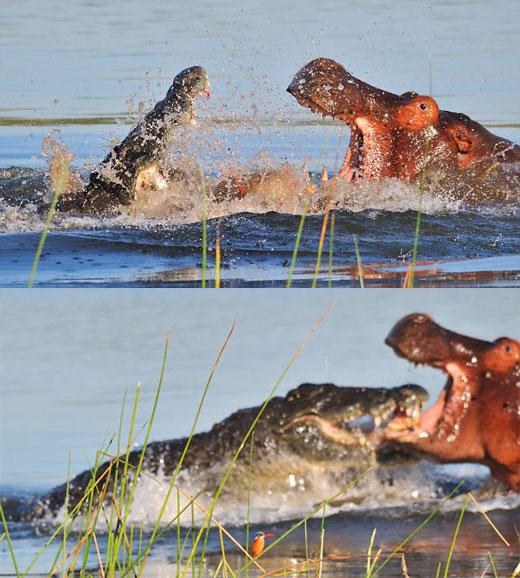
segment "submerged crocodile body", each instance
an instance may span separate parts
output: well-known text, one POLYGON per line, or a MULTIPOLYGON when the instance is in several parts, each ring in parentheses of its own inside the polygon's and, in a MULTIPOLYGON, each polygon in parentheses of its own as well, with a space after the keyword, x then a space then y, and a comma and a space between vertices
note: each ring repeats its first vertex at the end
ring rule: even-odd
MULTIPOLYGON (((256 491, 286 484, 297 469, 300 475, 312 476, 317 470, 359 473, 368 467, 402 459, 397 449, 389 456, 381 445, 385 425, 397 417, 415 421, 428 395, 420 386, 411 385, 389 388, 340 387, 330 383, 320 384, 304 384, 291 391, 284 397, 276 397, 271 400, 254 430, 254 465, 253 474, 256 491)), ((222 475, 227 468, 259 411, 260 406, 237 411, 208 431, 194 436, 183 463, 181 471, 205 480, 203 491, 213 493, 222 475)), ((146 449, 142 470, 144 474, 170 480, 186 446, 187 438, 149 443, 146 449)), ((63 484, 41 497, 37 505, 31 508, 31 517, 47 517, 58 512, 65 502, 67 486, 63 484)), ((72 479, 69 485, 69 510, 78 503, 93 480, 93 473, 89 469, 72 479)), ((229 482, 230 486, 247 484, 247 476, 243 473, 249 468, 250 444, 246 443, 236 463, 234 475, 229 482)), ((114 473, 113 460, 99 466, 94 476, 103 483, 114 473)), ((128 453, 129 472, 136 467, 141 457, 141 449, 128 453)), ((404 460, 409 461, 410 457, 403 454, 404 460)))
POLYGON ((175 78, 164 99, 160 101, 126 137, 119 145, 115 146, 103 161, 90 175, 89 182, 83 190, 61 196, 57 205, 60 211, 75 211, 91 213, 99 213, 130 204, 133 199, 136 183, 140 174, 160 160, 165 150, 171 141, 176 129, 189 123, 194 117, 193 100, 200 92, 209 95, 209 82, 205 70, 199 65, 182 70, 175 78))

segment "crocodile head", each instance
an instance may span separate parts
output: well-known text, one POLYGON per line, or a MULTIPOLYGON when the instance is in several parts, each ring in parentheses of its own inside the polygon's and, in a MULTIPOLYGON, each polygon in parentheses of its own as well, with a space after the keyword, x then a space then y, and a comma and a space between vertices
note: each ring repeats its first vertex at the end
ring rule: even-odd
POLYGON ((385 425, 398 418, 413 425, 418 419, 422 406, 427 400, 427 393, 422 387, 411 384, 390 388, 343 387, 329 383, 319 384, 305 383, 288 393, 286 397, 277 400, 267 412, 265 417, 267 421, 276 424, 273 430, 278 438, 278 444, 288 446, 291 450, 308 459, 314 460, 337 459, 345 462, 358 460, 360 454, 373 455, 383 436, 385 425))

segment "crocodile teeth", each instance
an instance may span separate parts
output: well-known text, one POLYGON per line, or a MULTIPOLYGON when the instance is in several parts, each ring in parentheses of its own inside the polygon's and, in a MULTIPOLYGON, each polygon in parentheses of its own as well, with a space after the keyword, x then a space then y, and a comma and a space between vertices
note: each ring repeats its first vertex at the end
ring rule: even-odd
POLYGON ((397 431, 404 431, 408 429, 407 425, 403 421, 397 420, 399 421, 393 421, 389 423, 387 427, 392 430, 397 431))

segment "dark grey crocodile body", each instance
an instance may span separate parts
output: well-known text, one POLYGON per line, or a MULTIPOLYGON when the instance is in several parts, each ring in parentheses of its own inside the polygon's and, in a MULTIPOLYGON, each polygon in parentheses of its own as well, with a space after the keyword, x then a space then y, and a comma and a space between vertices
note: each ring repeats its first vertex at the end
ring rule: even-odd
POLYGON ((130 204, 133 199, 135 186, 139 173, 161 159, 165 149, 171 141, 176 129, 189 123, 193 116, 193 99, 208 87, 208 79, 203 67, 196 66, 185 69, 176 76, 164 99, 160 101, 126 137, 119 145, 115 146, 103 161, 90 175, 89 182, 82 191, 62 195, 58 203, 58 210, 88 213, 102 213, 130 204))
MULTIPOLYGON (((426 400, 428 395, 420 386, 411 385, 389 388, 340 387, 330 383, 320 384, 304 384, 291 391, 284 397, 275 397, 269 403, 254 432, 254 452, 255 466, 262 470, 262 462, 276 463, 276 459, 293 455, 307 463, 338 463, 345 467, 363 467, 377 459, 378 444, 383 441, 383 428, 378 425, 387 422, 397 412, 413 414, 426 400), (367 427, 362 422, 376 421, 367 427)), ((258 413, 260 406, 237 411, 224 420, 214 425, 210 431, 195 435, 183 464, 184 469, 196 474, 209 470, 217 464, 228 465, 258 413)), ((147 447, 142 470, 152 475, 162 474, 167 480, 172 476, 187 442, 187 437, 173 440, 152 442, 147 447)), ((41 498, 36 506, 31 507, 31 517, 40 517, 57 512, 65 502, 66 483, 55 488, 41 498)), ((93 478, 92 471, 86 470, 71 480, 69 487, 69 508, 78 503, 93 478)), ((128 459, 131 468, 136 467, 141 455, 141 449, 130 452, 128 459)), ((246 443, 236 466, 244 465, 248 458, 249 449, 246 443)), ((99 467, 95 475, 98 479, 111 466, 109 461, 99 467)))

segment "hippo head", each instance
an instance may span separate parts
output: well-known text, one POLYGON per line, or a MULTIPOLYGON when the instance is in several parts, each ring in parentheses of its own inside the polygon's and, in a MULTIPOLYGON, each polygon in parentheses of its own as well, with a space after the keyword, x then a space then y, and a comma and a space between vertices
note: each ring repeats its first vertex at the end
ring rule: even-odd
MULTIPOLYGON (((340 64, 330 59, 318 58, 305 65, 295 76, 287 90, 302 105, 314 111, 347 123, 351 130, 350 143, 340 175, 350 181, 360 178, 380 178, 399 175, 408 171, 410 162, 417 164, 417 150, 421 150, 424 141, 423 132, 438 122, 439 109, 434 99, 411 92, 406 93, 400 96, 374 87, 354 77, 340 64), (409 141, 407 149, 414 148, 411 156, 403 144, 403 138, 409 141)), ((414 169, 412 177, 416 175, 418 169, 414 169)))
MULTIPOLYGON (((400 356, 415 364, 423 364, 441 369, 449 377, 437 401, 421 415, 418 426, 412 430, 396 422, 390 424, 388 437, 409 443, 421 444, 442 461, 480 461, 484 463, 491 446, 484 438, 485 427, 493 428, 491 421, 497 419, 503 424, 510 422, 514 433, 518 439, 520 401, 518 385, 520 381, 520 343, 510 338, 500 338, 492 342, 461 335, 440 326, 428 315, 420 313, 406 316, 395 325, 386 339, 386 343, 400 356)), ((506 435, 499 443, 504 447, 509 443, 516 444, 519 439, 508 440, 506 435)))
POLYGON ((433 98, 413 92, 406 92, 399 95, 376 88, 352 76, 342 65, 331 59, 317 58, 307 64, 296 74, 287 90, 301 105, 321 114, 345 122, 351 130, 350 143, 339 175, 350 182, 360 178, 376 180, 391 177, 407 180, 417 179, 427 166, 450 174, 455 170, 466 174, 469 169, 477 175, 483 176, 499 162, 520 162, 520 146, 495 135, 465 115, 453 112, 441 111, 433 98))

